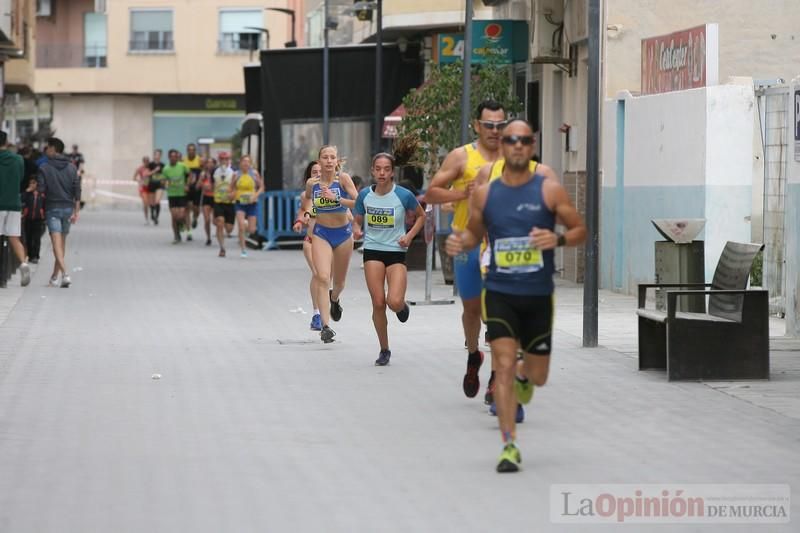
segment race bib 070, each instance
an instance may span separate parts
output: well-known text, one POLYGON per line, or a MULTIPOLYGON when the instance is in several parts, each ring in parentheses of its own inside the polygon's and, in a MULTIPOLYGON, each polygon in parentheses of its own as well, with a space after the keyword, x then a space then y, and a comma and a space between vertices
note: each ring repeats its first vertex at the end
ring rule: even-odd
POLYGON ((395 217, 393 208, 382 208, 366 207, 366 218, 368 227, 376 229, 392 229, 395 225, 395 217))
POLYGON ((530 242, 530 236, 514 237, 499 239, 495 239, 493 250, 494 260, 497 267, 497 271, 503 273, 529 273, 539 271, 543 266, 543 260, 541 250, 534 248, 530 242))

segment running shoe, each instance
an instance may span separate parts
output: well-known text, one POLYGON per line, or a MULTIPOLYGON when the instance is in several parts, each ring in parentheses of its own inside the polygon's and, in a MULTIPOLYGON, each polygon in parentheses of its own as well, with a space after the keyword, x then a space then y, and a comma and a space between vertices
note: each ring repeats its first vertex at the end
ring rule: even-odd
POLYGON ((410 309, 408 305, 409 304, 405 304, 403 309, 400 311, 396 313, 398 319, 401 323, 405 323, 409 319, 410 309))
POLYGON ((391 350, 381 350, 378 358, 375 362, 375 366, 384 366, 388 365, 390 360, 391 354, 391 350))
POLYGON ((193 241, 193 238, 191 233, 187 233, 186 240, 189 241, 193 241))
POLYGON ((484 404, 490 405, 494 403, 494 396, 495 374, 493 371, 488 382, 487 388, 484 399, 484 404))
POLYGON ((332 295, 332 290, 329 290, 330 308, 330 314, 332 319, 337 322, 341 319, 342 315, 343 309, 338 300, 333 302, 332 295))
POLYGON ((60 287, 60 283, 58 278, 56 277, 49 279, 49 287, 53 287, 56 288, 60 287))
POLYGON ((321 315, 317 313, 313 315, 310 325, 310 329, 314 331, 322 331, 321 315))
POLYGON ((334 341, 333 337, 335 336, 335 332, 328 326, 323 326, 321 330, 320 337, 323 343, 331 343, 334 341))
POLYGON ((218 256, 222 258, 226 257, 226 251, 223 249, 222 248, 219 252, 218 256))
POLYGON ((500 456, 496 469, 498 473, 513 473, 519 471, 521 461, 521 455, 515 444, 511 443, 505 446, 500 456))
POLYGON ((207 239, 206 244, 205 242, 205 246, 211 246, 212 242, 211 239, 207 239))
POLYGON ((240 257, 243 258, 247 258, 248 256, 247 252, 246 250, 242 250, 240 254, 240 257))
POLYGON ((21 277, 21 286, 24 287, 30 284, 30 266, 26 263, 22 263, 19 268, 21 277))
POLYGON ((478 393, 480 388, 479 371, 484 359, 484 353, 478 350, 477 352, 468 356, 467 371, 463 379, 462 387, 465 394, 468 398, 474 398, 478 393))
MULTIPOLYGON (((525 413, 524 408, 519 403, 517 406, 517 410, 515 418, 516 423, 520 424, 524 422, 525 418, 525 413)), ((492 416, 497 416, 497 412, 496 403, 491 403, 488 413, 492 416)))
POLYGON ((71 284, 71 280, 69 275, 64 275, 61 280, 61 283, 60 287, 63 288, 69 288, 71 284))
POLYGON ((534 391, 534 385, 528 380, 523 381, 518 378, 520 377, 515 377, 514 388, 517 399, 520 404, 527 404, 531 401, 534 391))

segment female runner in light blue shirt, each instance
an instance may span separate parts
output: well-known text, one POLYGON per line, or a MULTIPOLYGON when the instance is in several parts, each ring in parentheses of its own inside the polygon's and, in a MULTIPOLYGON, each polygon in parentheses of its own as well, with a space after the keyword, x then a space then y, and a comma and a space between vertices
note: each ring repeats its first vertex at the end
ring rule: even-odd
POLYGON ((356 224, 364 230, 364 267, 366 280, 373 307, 372 317, 380 345, 380 354, 375 363, 378 367, 388 365, 391 354, 388 343, 386 306, 395 312, 402 323, 409 317, 409 308, 405 301, 407 283, 406 252, 412 241, 425 224, 425 211, 410 191, 394 183, 393 176, 396 162, 394 157, 387 153, 380 153, 373 157, 371 171, 376 184, 362 190, 357 197, 354 212, 356 224), (406 231, 406 216, 408 212, 415 213, 416 219, 410 230, 406 231))

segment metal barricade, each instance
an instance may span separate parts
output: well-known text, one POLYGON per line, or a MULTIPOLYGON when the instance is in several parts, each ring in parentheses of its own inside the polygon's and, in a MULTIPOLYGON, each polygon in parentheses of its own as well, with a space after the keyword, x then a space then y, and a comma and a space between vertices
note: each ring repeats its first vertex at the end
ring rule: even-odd
POLYGON ((258 220, 258 233, 266 239, 264 248, 268 250, 278 248, 280 244, 295 244, 303 242, 304 232, 298 233, 292 229, 295 221, 295 216, 300 206, 300 200, 301 190, 276 191, 269 191, 261 195, 259 199, 258 220))

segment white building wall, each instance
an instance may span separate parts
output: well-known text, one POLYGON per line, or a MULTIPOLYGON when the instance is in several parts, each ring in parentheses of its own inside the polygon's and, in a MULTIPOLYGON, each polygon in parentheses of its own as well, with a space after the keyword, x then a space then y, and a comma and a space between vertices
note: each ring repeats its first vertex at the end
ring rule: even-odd
POLYGON ((706 279, 710 279, 724 244, 729 240, 746 242, 750 240, 751 187, 753 150, 753 89, 740 86, 719 86, 643 97, 625 96, 624 136, 617 129, 618 101, 607 101, 603 107, 608 120, 604 123, 603 132, 608 141, 603 144, 604 171, 601 207, 601 286, 633 294, 637 284, 654 280, 654 241, 662 239, 649 221, 656 218, 707 218, 706 229, 698 238, 705 240, 706 279), (620 143, 624 143, 622 178, 622 192, 617 185, 619 167, 616 163, 620 143))
POLYGON ((132 178, 134 171, 140 163, 142 156, 149 155, 153 144, 153 118, 152 97, 146 96, 77 95, 56 95, 54 99, 53 124, 55 135, 64 141, 69 152, 72 144, 78 144, 86 160, 83 200, 89 202, 129 204, 133 201, 138 201, 138 194, 132 178))

